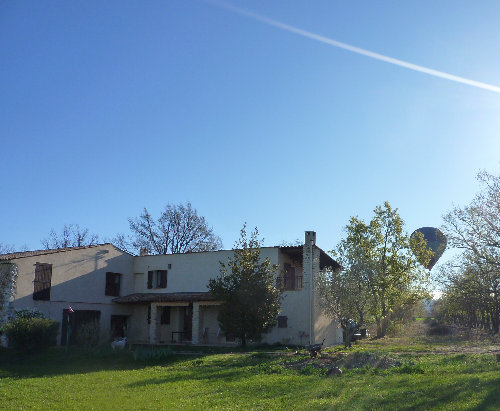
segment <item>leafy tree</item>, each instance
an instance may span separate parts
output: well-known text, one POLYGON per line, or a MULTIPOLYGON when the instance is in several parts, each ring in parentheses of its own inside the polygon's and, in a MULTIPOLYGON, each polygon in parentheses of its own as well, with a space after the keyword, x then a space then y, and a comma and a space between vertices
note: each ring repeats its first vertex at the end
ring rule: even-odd
POLYGON ((369 285, 373 300, 372 312, 377 324, 377 337, 384 336, 389 322, 391 312, 399 305, 416 301, 429 296, 427 289, 429 277, 429 272, 425 270, 422 264, 427 264, 432 257, 432 251, 427 249, 425 240, 419 232, 411 238, 404 230, 404 220, 399 216, 397 209, 393 209, 386 201, 383 206, 377 206, 374 211, 375 215, 368 226, 369 241, 365 243, 369 248, 366 253, 370 256, 371 269, 369 273, 369 285))
POLYGON ((222 242, 219 236, 215 235, 212 228, 208 226, 204 217, 198 215, 197 211, 189 202, 185 205, 181 204, 175 205, 168 204, 157 219, 153 218, 145 207, 140 217, 128 219, 133 237, 128 243, 123 235, 118 235, 118 245, 126 249, 131 245, 136 250, 146 249, 151 253, 158 254, 181 253, 201 251, 214 251, 222 248, 222 242))
POLYGON ((346 228, 347 237, 341 241, 336 250, 331 252, 342 268, 338 270, 326 270, 321 272, 317 282, 317 288, 320 298, 320 304, 324 313, 339 322, 343 330, 346 346, 350 346, 351 339, 356 329, 361 328, 370 317, 369 309, 371 300, 368 277, 370 260, 366 254, 367 247, 363 246, 367 238, 367 227, 353 217, 350 224, 346 228), (355 321, 357 327, 352 329, 350 319, 355 321))
POLYGON ((344 271, 333 278, 338 284, 330 285, 346 295, 337 297, 338 313, 344 316, 348 314, 363 324, 367 314, 374 319, 377 325, 377 337, 384 336, 390 321, 393 310, 404 304, 413 303, 428 296, 427 290, 429 274, 421 264, 429 261, 432 256, 432 251, 426 249, 426 243, 420 232, 411 238, 404 230, 404 222, 396 210, 386 201, 383 206, 377 206, 374 211, 374 216, 368 224, 356 217, 352 217, 346 228, 347 236, 340 244, 336 253, 344 271))
POLYGON ((229 258, 227 264, 220 261, 220 275, 216 278, 209 281, 208 288, 215 299, 223 301, 219 312, 218 319, 222 329, 228 334, 240 339, 242 347, 246 345, 247 341, 251 339, 256 340, 260 339, 262 334, 273 326, 280 311, 281 295, 280 290, 275 286, 276 280, 275 275, 278 269, 278 265, 272 265, 268 257, 262 261, 260 257, 261 242, 259 241, 257 227, 247 240, 246 225, 241 229, 241 236, 235 245, 234 258, 229 258))
POLYGON ((90 233, 88 228, 82 228, 77 224, 65 224, 59 234, 53 229, 50 231, 49 236, 41 241, 44 248, 47 249, 53 249, 85 246, 98 244, 99 238, 97 234, 90 233))

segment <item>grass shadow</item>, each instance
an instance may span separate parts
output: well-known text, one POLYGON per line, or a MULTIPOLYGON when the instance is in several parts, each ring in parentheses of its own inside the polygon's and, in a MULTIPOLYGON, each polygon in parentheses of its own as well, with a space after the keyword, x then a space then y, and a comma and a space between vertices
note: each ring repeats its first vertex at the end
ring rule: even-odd
MULTIPOLYGON (((54 347, 42 352, 29 355, 19 355, 9 350, 0 350, 0 378, 35 378, 48 376, 82 374, 114 370, 137 370, 156 365, 170 365, 187 360, 184 356, 172 355, 165 359, 156 361, 134 361, 131 350, 114 352, 110 350, 90 353, 73 346, 67 353, 64 348, 54 347)), ((189 359, 198 358, 200 355, 190 355, 189 359)))

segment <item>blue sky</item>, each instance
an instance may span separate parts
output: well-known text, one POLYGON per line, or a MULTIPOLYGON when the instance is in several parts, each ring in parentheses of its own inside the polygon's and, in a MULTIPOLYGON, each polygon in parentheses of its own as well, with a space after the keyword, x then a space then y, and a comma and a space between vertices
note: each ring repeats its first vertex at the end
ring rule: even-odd
MULTIPOLYGON (((443 79, 373 59, 301 36, 208 2, 191 0, 141 2, 119 1, 45 1, 3 2, 0 6, 0 138, 2 143, 0 221, 0 242, 36 249, 52 228, 58 230, 66 223, 76 223, 106 238, 128 230, 127 218, 138 216, 145 205, 154 216, 167 204, 190 201, 222 237, 225 248, 232 248, 243 222, 259 228, 267 246, 303 238, 304 230, 317 230, 318 244, 327 251, 335 246, 350 215, 370 219, 373 208, 387 200, 400 211, 410 232, 421 226, 440 226, 441 216, 455 204, 465 205, 479 188, 474 175, 483 168, 498 175, 500 155, 500 93, 443 79)), ((500 4, 494 0, 471 1, 232 1, 228 4, 313 33, 397 59, 498 87, 500 83, 500 4)))

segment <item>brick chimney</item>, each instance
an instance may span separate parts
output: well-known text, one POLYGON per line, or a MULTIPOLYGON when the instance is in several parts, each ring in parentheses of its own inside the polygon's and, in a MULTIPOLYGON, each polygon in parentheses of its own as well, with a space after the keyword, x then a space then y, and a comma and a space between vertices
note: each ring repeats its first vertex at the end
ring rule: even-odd
POLYGON ((149 250, 146 248, 140 248, 140 256, 145 256, 149 255, 149 250))
POLYGON ((312 246, 316 245, 316 232, 314 231, 305 231, 305 245, 312 245, 312 246))

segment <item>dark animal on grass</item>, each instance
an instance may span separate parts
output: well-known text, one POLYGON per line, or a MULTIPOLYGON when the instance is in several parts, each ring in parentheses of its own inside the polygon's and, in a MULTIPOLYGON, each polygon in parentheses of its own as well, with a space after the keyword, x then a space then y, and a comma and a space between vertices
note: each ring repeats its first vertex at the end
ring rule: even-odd
POLYGON ((309 351, 311 358, 315 358, 317 355, 321 350, 323 346, 324 342, 326 338, 324 338, 321 344, 318 344, 306 345, 305 348, 308 352, 309 351))
POLYGON ((335 366, 333 367, 327 371, 326 375, 329 376, 339 376, 339 378, 342 374, 342 370, 339 367, 335 366))

